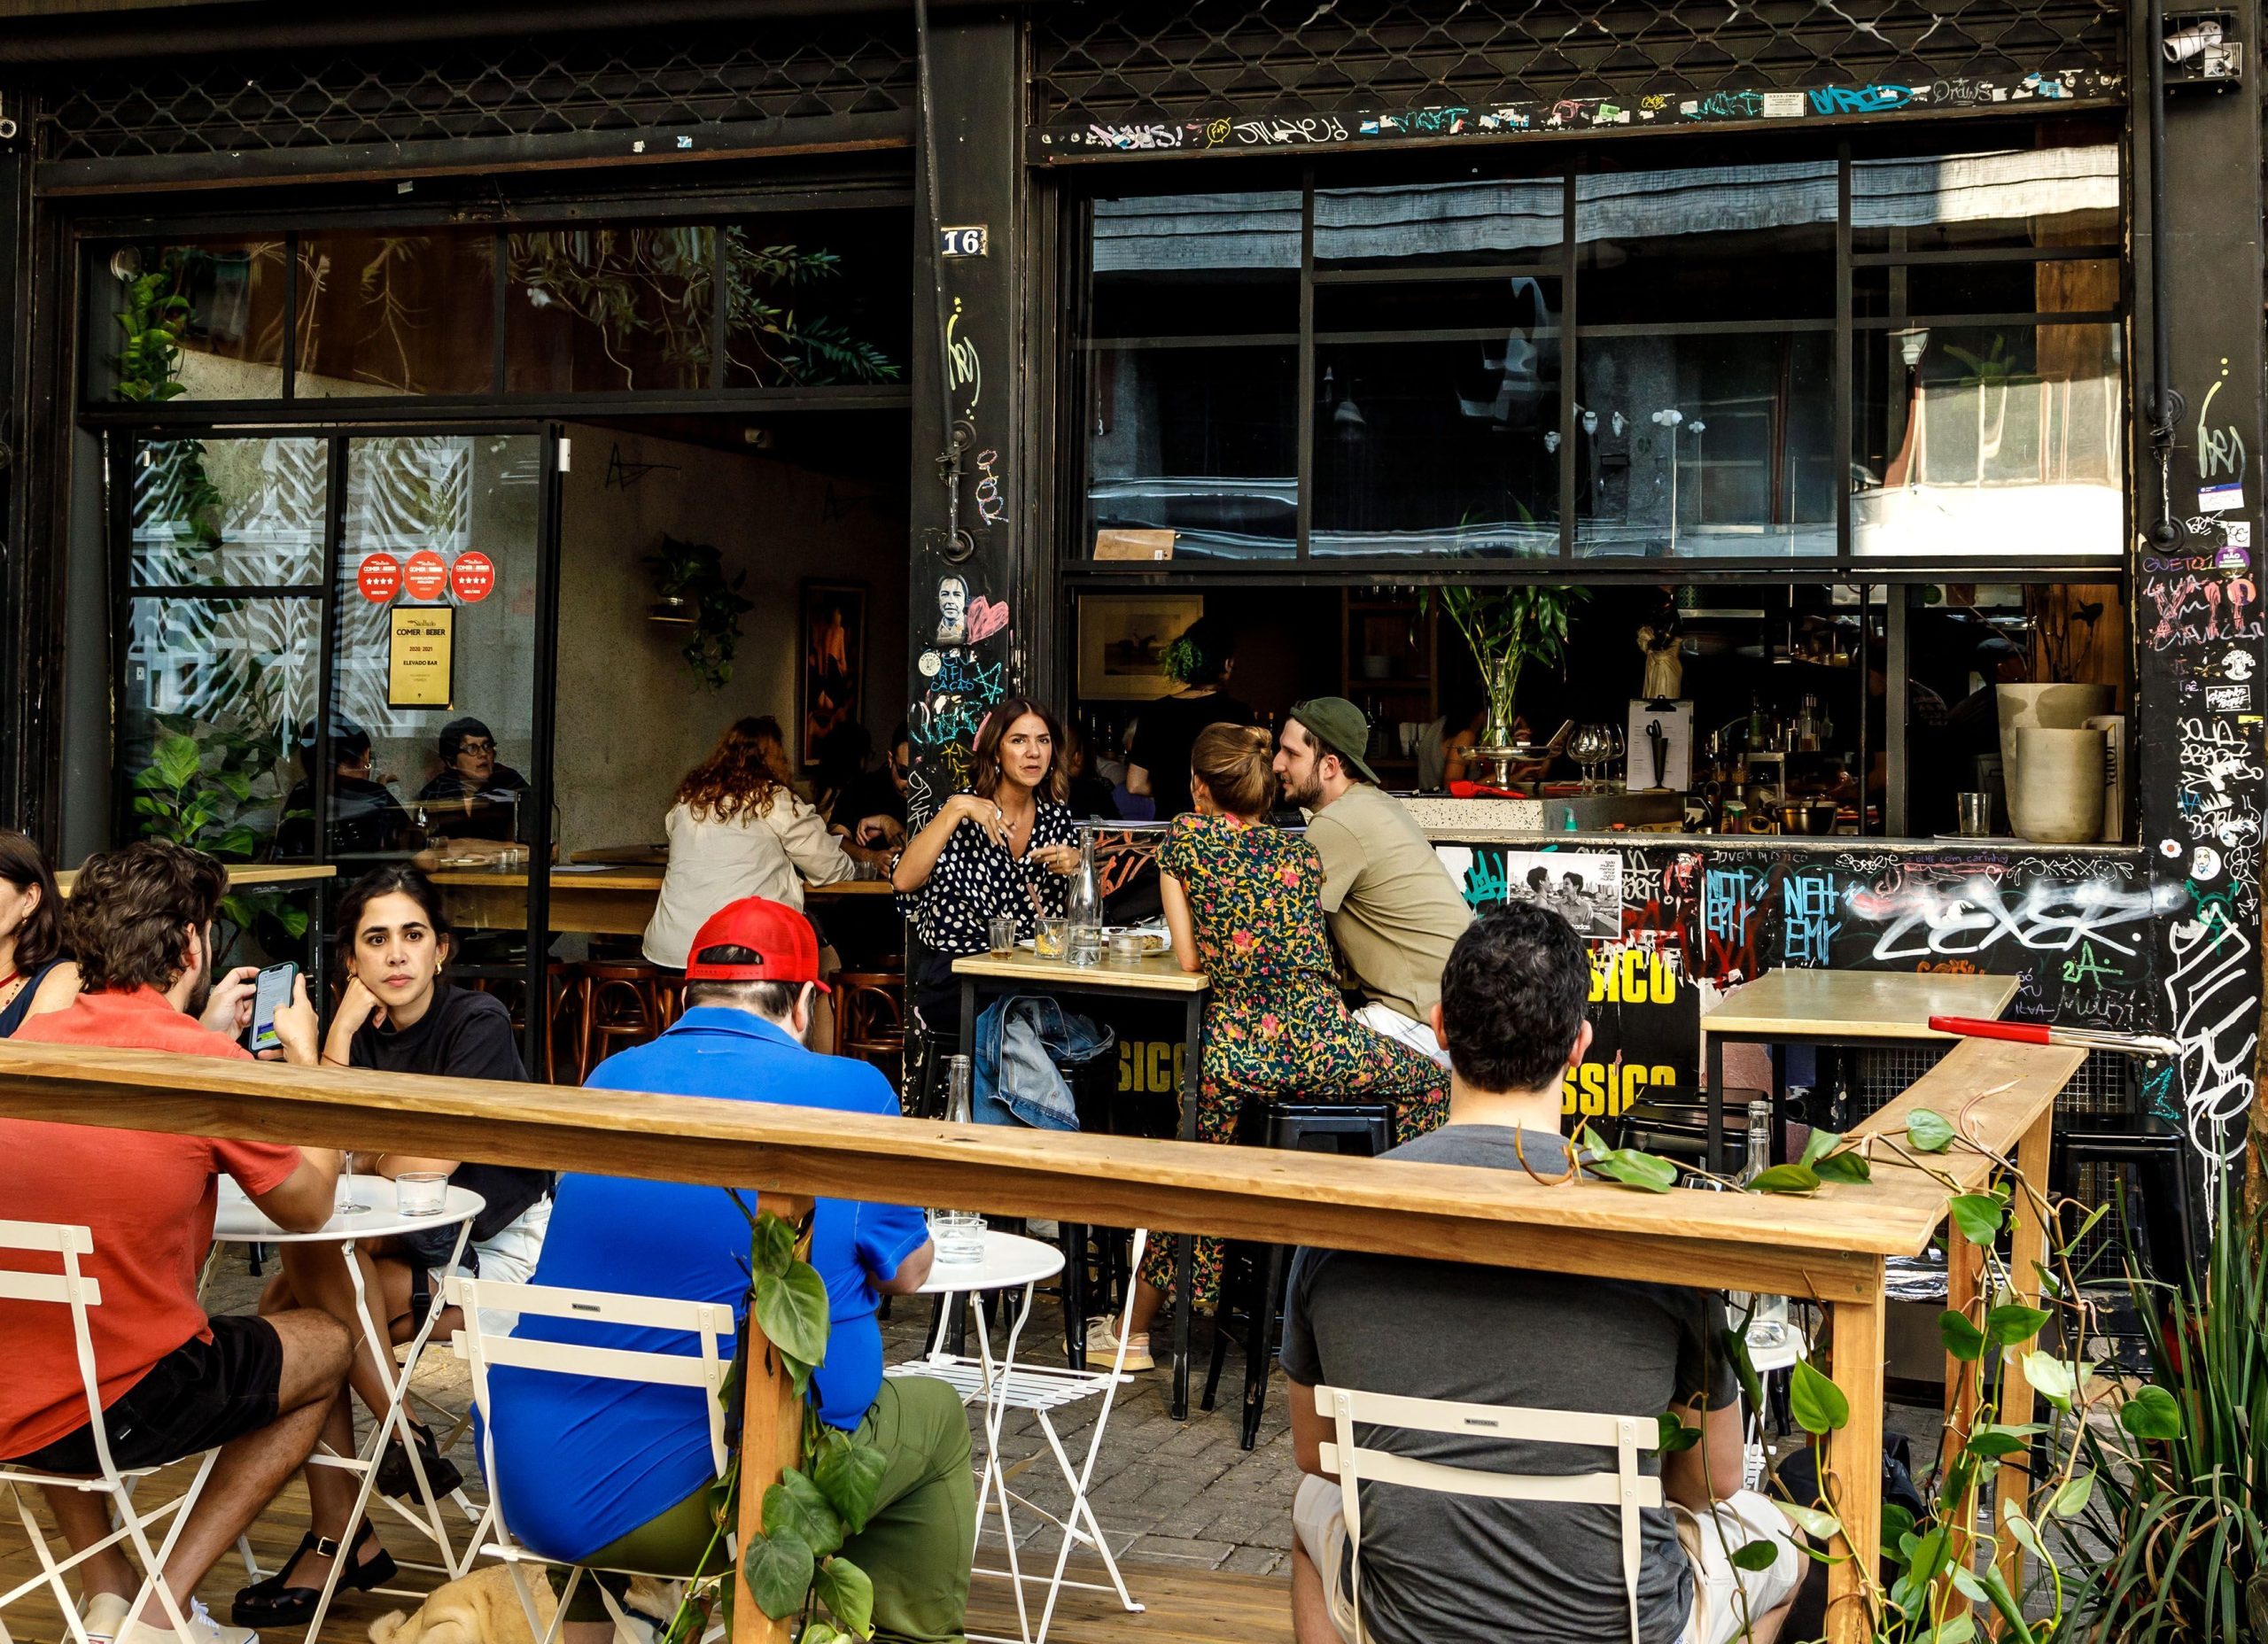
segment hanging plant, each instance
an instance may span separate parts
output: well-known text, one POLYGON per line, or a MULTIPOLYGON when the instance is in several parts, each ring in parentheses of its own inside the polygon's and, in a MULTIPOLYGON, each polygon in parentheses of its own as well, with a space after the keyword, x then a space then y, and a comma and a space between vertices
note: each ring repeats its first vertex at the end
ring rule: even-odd
POLYGON ((656 553, 641 559, 649 569, 657 602, 649 612, 656 623, 688 625, 691 631, 680 648, 699 687, 720 689, 731 680, 742 616, 753 604, 739 593, 748 576, 745 570, 727 579, 718 550, 711 545, 687 542, 664 534, 656 553))
MULTIPOLYGON (((796 1228, 769 1210, 752 1214, 736 1192, 732 1198, 750 1221, 751 1318, 789 1374, 803 1404, 802 1468, 789 1467, 763 1492, 760 1530, 742 1550, 740 1570, 757 1607, 773 1621, 797 1617, 799 1644, 829 1644, 872 1636, 873 1585, 867 1574, 839 1552, 847 1540, 865 1529, 874 1510, 888 1461, 881 1450, 820 1421, 812 1396, 813 1374, 824 1360, 831 1324, 825 1283, 807 1260, 812 1223, 796 1228)), ((716 1619, 731 1632, 735 1572, 729 1570, 693 1582, 659 1644, 693 1644, 716 1619)), ((704 1569, 739 1522, 742 1450, 736 1448, 711 1496, 712 1539, 695 1569, 704 1569)), ((729 1411, 738 1407, 747 1353, 742 1352, 720 1394, 729 1411)))
MULTIPOLYGON (((184 337, 192 305, 182 291, 190 252, 168 251, 157 268, 124 280, 124 306, 114 317, 125 336, 121 349, 110 361, 117 375, 116 397, 134 403, 161 404, 187 392, 179 374, 184 337)), ((188 438, 177 441, 162 481, 172 494, 144 500, 151 517, 171 520, 177 538, 215 548, 222 542, 219 521, 221 494, 207 475, 203 442, 188 438)))

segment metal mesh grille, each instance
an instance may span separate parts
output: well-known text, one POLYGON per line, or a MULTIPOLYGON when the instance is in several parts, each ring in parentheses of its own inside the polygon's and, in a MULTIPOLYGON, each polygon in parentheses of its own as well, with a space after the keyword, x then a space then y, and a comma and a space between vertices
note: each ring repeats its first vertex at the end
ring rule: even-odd
POLYGON ((1040 10, 1034 25, 1038 119, 1043 125, 1254 117, 1297 112, 1413 108, 1453 101, 1476 107, 1591 97, 1679 99, 1822 87, 1883 88, 1960 104, 1964 87, 2019 87, 2029 75, 2086 77, 2117 73, 2121 53, 2119 8, 2091 0, 1997 0, 1931 6, 1920 0, 1596 0, 1590 4, 1497 0, 1449 6, 1418 0, 1188 0, 1176 7, 1128 7, 1110 0, 1081 0, 1040 10))
POLYGON ((911 28, 856 20, 811 19, 761 30, 586 36, 276 56, 177 59, 98 66, 72 82, 39 117, 40 153, 48 160, 81 160, 592 133, 900 112, 914 106, 915 68, 911 28))
MULTIPOLYGON (((1950 1045, 1921 1044, 1856 1050, 1853 1074, 1853 1120, 1871 1114, 1902 1093, 1940 1059, 1950 1045)), ((2113 1052, 2092 1051, 2056 1100, 2058 1114, 2124 1115, 2136 1111, 2132 1059, 2113 1052)))

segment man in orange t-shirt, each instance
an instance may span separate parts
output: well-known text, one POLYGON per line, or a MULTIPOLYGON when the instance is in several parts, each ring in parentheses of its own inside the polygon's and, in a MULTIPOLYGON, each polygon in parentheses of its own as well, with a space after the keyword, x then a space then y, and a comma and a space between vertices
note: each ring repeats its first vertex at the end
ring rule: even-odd
MULTIPOLYGON (((165 1565, 161 1577, 185 1616, 198 1582, 311 1453, 325 1413, 341 1389, 351 1350, 345 1328, 317 1310, 207 1318, 196 1297, 197 1270, 212 1242, 219 1174, 231 1175, 265 1214, 286 1229, 311 1232, 330 1217, 339 1156, 325 1150, 0 1118, 0 1217, 88 1227, 94 1246, 82 1270, 100 1285, 100 1305, 89 1309, 97 1396, 111 1456, 119 1468, 150 1467, 218 1446, 220 1456, 165 1565)), ((249 1055, 229 1034, 250 1017, 254 970, 237 970, 216 987, 209 971, 214 920, 228 882, 220 865, 200 853, 163 841, 143 841, 88 859, 65 912, 85 990, 66 1009, 26 1020, 15 1039, 241 1059, 249 1055)), ((100 1470, 68 1312, 54 1304, 0 1300, 0 1340, 8 1344, 8 1375, 0 1377, 0 1457, 50 1472, 83 1476, 100 1470)), ((83 1562, 88 1633, 121 1644, 237 1644, 253 1635, 194 1613, 190 1636, 176 1634, 155 1599, 128 1615, 139 1575, 115 1545, 83 1562)), ((45 1493, 59 1529, 75 1552, 109 1534, 105 1497, 55 1488, 45 1493)), ((315 1064, 317 1020, 301 983, 276 1021, 287 1061, 315 1064)), ((6 1252, 0 1267, 55 1272, 50 1258, 6 1252)))

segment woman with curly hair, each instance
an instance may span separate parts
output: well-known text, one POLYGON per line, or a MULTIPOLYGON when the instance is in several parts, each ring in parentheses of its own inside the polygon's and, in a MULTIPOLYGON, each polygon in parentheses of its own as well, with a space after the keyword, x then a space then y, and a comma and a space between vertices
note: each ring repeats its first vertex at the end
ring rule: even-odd
POLYGON ((790 787, 783 736, 778 721, 768 716, 739 719, 726 730, 713 752, 681 780, 665 821, 669 861, 655 912, 643 935, 643 952, 649 962, 673 970, 684 968, 691 942, 704 920, 728 903, 753 895, 803 909, 805 885, 827 885, 854 877, 858 860, 882 860, 881 857, 832 835, 821 813, 790 787))
POLYGON ((1212 725, 1250 726, 1256 723, 1253 709, 1224 691, 1235 662, 1231 637, 1224 625, 1209 617, 1200 617, 1165 648, 1161 660, 1166 671, 1183 688, 1141 709, 1138 728, 1128 754, 1127 788, 1131 795, 1153 798, 1156 821, 1168 821, 1192 810, 1190 749, 1200 733, 1212 725))
MULTIPOLYGON (((1376 1103, 1392 1106, 1395 1145, 1439 1127, 1448 1115, 1447 1075, 1430 1058, 1373 1030, 1350 1014, 1337 987, 1323 901, 1324 867, 1314 845, 1265 821, 1278 795, 1271 737, 1263 728, 1216 725, 1200 732, 1192 748, 1193 811, 1177 821, 1159 856, 1165 916, 1180 967, 1208 977, 1195 1136, 1201 1142, 1233 1144, 1247 1104, 1276 1096, 1311 1102, 1376 1103)), ((1126 1369, 1152 1368, 1147 1332, 1173 1285, 1177 1236, 1153 1238, 1139 1275, 1127 1342, 1126 1369)), ((1194 1245, 1192 1303, 1204 1311, 1216 1307, 1223 1241, 1200 1237, 1194 1245)), ((1111 1317, 1089 1321, 1088 1353, 1107 1358, 1117 1349, 1111 1317)))

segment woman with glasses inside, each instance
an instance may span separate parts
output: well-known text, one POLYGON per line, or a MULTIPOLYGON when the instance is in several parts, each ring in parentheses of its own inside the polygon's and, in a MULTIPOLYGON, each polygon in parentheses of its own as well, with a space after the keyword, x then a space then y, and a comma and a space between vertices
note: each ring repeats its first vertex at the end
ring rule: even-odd
MULTIPOLYGON (((496 996, 454 987, 442 974, 454 941, 439 890, 415 867, 395 864, 370 872, 344 893, 335 914, 346 984, 322 1047, 322 1065, 419 1075, 526 1082, 510 1014, 496 996)), ((462 1264, 482 1277, 524 1283, 532 1276, 550 1216, 552 1176, 544 1171, 386 1152, 354 1157, 355 1171, 382 1179, 429 1172, 481 1195, 485 1206, 473 1221, 462 1264)), ((282 1570, 238 1592, 231 1609, 236 1625, 257 1628, 303 1625, 312 1616, 357 1493, 353 1476, 330 1467, 307 1468, 312 1528, 282 1570)), ((354 1251, 375 1319, 384 1319, 392 1342, 408 1341, 431 1309, 458 1233, 453 1222, 416 1236, 359 1241, 354 1251)), ((373 1412, 387 1408, 384 1372, 364 1344, 352 1283, 336 1244, 309 1243, 281 1245, 282 1270, 262 1295, 262 1312, 317 1307, 346 1325, 357 1347, 348 1384, 373 1412)), ((396 1566, 366 1519, 337 1582, 340 1590, 369 1590, 392 1578, 396 1566)), ((419 1463, 436 1496, 446 1496, 462 1478, 426 1427, 413 1422, 419 1463)), ((377 1472, 377 1489, 397 1498, 410 1494, 416 1480, 399 1438, 390 1442, 377 1472)), ((323 1438, 338 1454, 353 1454, 352 1411, 343 1392, 327 1417, 323 1438)))
POLYGON ((995 705, 974 741, 972 792, 951 796, 908 842, 891 876, 915 921, 922 951, 913 980, 915 1003, 926 1027, 939 1034, 959 1030, 959 989, 951 972, 952 958, 988 950, 990 919, 1005 913, 1016 919, 1020 936, 1031 936, 1037 918, 1063 915, 1069 877, 1080 864, 1077 832, 1068 807, 1068 746, 1060 725, 1051 711, 1021 695, 995 705))
POLYGON ((437 838, 526 841, 529 831, 526 811, 527 779, 519 772, 499 762, 497 740, 488 726, 478 718, 467 717, 453 720, 439 732, 438 745, 442 768, 416 795, 427 831, 437 838))

